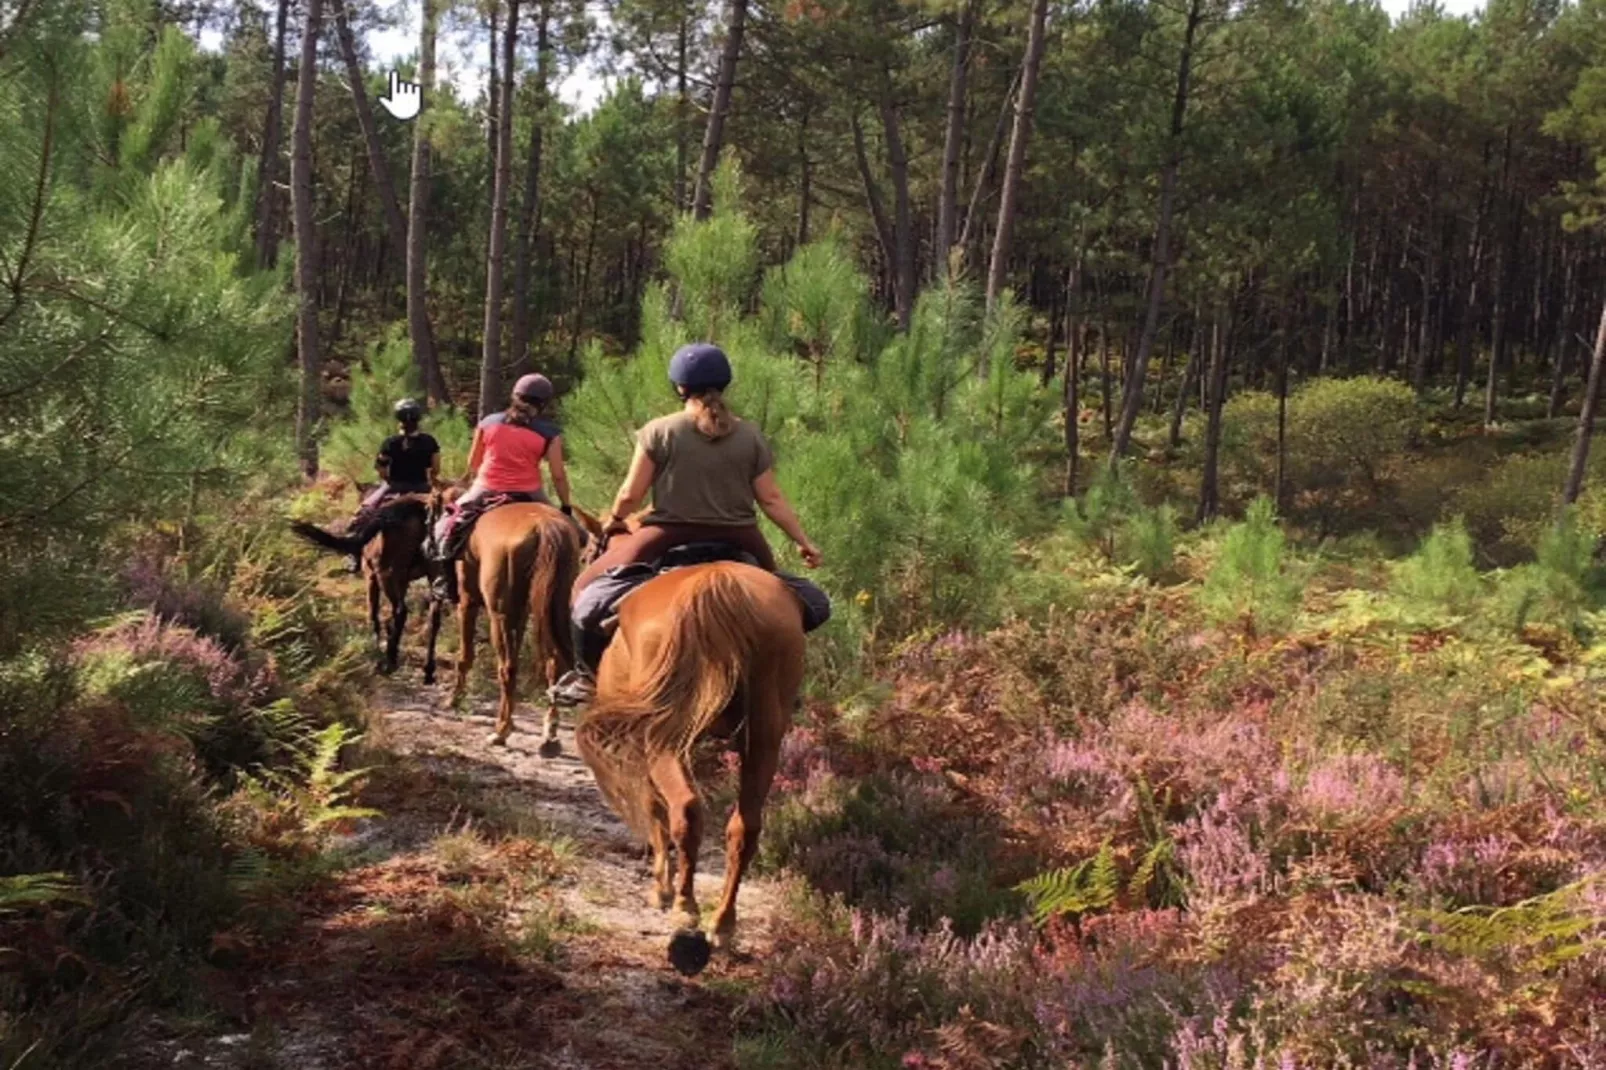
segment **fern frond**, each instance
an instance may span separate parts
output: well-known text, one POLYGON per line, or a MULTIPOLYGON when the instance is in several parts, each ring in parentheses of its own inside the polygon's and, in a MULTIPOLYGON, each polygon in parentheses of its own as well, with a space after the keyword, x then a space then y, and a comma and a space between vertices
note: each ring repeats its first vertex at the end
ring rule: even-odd
POLYGON ((0 914, 15 913, 31 907, 60 904, 88 905, 91 901, 83 887, 64 872, 49 872, 0 877, 0 914))
POLYGON ((1016 889, 1027 897, 1036 923, 1041 924, 1055 917, 1070 914, 1081 914, 1108 907, 1116 901, 1120 888, 1120 878, 1112 847, 1107 841, 1096 855, 1072 866, 1048 872, 1020 883, 1016 889))

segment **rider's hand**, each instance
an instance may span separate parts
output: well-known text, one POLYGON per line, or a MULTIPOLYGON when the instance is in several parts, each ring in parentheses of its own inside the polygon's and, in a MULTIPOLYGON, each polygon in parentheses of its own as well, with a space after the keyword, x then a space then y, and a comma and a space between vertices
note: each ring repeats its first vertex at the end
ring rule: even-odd
POLYGON ((806 566, 812 569, 817 568, 821 565, 823 559, 820 549, 810 540, 806 538, 797 544, 797 548, 806 566))

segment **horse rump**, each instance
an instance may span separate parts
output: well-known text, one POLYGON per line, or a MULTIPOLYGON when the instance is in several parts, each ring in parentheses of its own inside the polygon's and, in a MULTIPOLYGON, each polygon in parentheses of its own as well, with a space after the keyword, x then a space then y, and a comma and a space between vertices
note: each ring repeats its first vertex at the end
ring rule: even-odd
MULTIPOLYGON (((684 585, 656 615, 668 620, 656 649, 645 655, 648 661, 630 673, 630 689, 618 692, 607 687, 611 674, 599 680, 598 695, 576 729, 576 744, 605 797, 636 834, 645 840, 650 829, 653 794, 647 768, 656 757, 672 753, 685 762, 696 742, 720 718, 744 682, 771 627, 760 604, 742 576, 747 573, 776 582, 769 574, 740 565, 708 565, 654 578, 636 592, 635 599, 649 599, 652 586, 677 580, 684 585)), ((612 656, 640 657, 627 630, 621 627, 612 656)))

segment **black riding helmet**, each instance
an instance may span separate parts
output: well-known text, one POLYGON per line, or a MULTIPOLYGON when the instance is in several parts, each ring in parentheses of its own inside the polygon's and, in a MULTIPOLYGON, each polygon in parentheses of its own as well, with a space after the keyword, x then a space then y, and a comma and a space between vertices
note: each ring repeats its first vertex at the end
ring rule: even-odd
POLYGON ((729 386, 733 376, 729 359, 721 348, 711 343, 699 342, 685 345, 674 354, 669 365, 669 378, 672 384, 691 393, 714 389, 722 390, 729 386))
POLYGON ((396 402, 393 408, 394 416, 399 423, 406 425, 416 425, 422 418, 424 414, 424 408, 419 402, 410 398, 405 398, 396 402))

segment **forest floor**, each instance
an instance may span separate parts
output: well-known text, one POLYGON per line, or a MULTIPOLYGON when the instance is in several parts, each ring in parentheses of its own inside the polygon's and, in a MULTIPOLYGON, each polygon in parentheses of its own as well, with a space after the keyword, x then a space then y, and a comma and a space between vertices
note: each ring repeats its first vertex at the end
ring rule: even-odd
MULTIPOLYGON (((371 771, 359 802, 382 812, 357 824, 346 845, 347 862, 296 899, 273 934, 244 940, 240 959, 217 971, 210 1011, 183 1027, 165 1019, 130 1056, 126 1066, 308 1070, 475 1068, 718 1068, 732 1066, 734 1018, 771 942, 780 889, 755 877, 743 883, 737 951, 716 954, 705 972, 689 980, 673 972, 667 959, 672 917, 648 906, 648 857, 605 803, 575 749, 571 722, 562 728, 563 755, 539 757, 539 713, 526 704, 509 747, 488 746, 494 703, 483 696, 465 713, 448 706, 450 671, 435 688, 399 683, 419 673, 411 664, 373 693, 367 747, 371 771)), ((722 835, 706 835, 696 883, 706 921, 723 878, 722 835)), ((724 814, 710 811, 708 828, 717 834, 724 814)))

